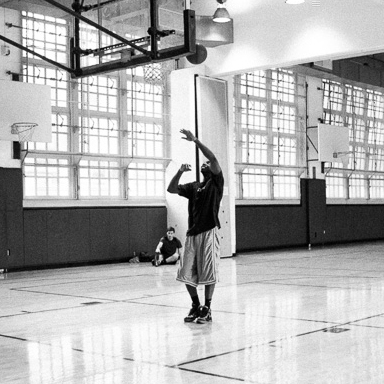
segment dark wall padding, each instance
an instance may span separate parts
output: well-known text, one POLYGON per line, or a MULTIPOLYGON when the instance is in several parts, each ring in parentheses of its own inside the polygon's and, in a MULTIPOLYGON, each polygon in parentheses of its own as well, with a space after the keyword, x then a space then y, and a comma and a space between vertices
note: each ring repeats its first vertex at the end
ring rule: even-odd
POLYGON ((356 241, 379 240, 384 239, 384 205, 326 205, 325 180, 307 179, 301 179, 301 204, 284 206, 278 205, 271 206, 259 205, 242 205, 236 206, 236 251, 241 252, 262 249, 295 246, 303 246, 320 244, 343 243, 356 241))
POLYGON ((326 241, 330 243, 347 242, 366 240, 378 240, 384 238, 384 205, 327 205, 326 237, 326 241))
POLYGON ((306 221, 307 223, 306 211, 303 206, 280 206, 282 205, 266 206, 259 205, 245 206, 236 206, 236 244, 237 252, 269 248, 299 245, 305 244, 307 239, 306 221))
POLYGON ((307 226, 308 235, 307 244, 311 244, 311 245, 324 243, 326 234, 326 217, 327 213, 326 208, 325 180, 315 179, 301 179, 301 186, 302 204, 304 205, 307 212, 307 226))
POLYGON ((132 257, 134 251, 138 255, 141 251, 153 253, 160 238, 166 233, 167 219, 166 207, 131 207, 129 208, 90 208, 24 209, 24 238, 25 262, 24 267, 41 267, 92 262, 106 262, 127 260, 132 257))
POLYGON ((13 260, 15 266, 22 266, 24 262, 23 245, 24 241, 23 236, 23 212, 22 203, 23 199, 22 178, 22 174, 21 169, 16 169, 0 168, 0 269, 7 269, 13 260), (9 249, 10 255, 6 256, 9 249))

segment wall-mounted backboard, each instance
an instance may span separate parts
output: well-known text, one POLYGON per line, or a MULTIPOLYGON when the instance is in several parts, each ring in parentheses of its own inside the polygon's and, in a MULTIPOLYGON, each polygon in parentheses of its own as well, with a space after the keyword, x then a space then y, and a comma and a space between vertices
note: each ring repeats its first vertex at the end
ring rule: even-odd
POLYGON ((51 98, 51 87, 46 85, 39 85, 14 81, 4 80, 0 82, 0 104, 1 108, 0 121, 0 140, 9 141, 19 141, 19 137, 17 133, 12 133, 12 125, 16 123, 37 123, 32 136, 26 141, 41 142, 51 142, 52 136, 51 98))
POLYGON ((349 127, 331 125, 325 124, 318 124, 318 160, 322 162, 333 162, 337 161, 337 158, 348 155, 349 151, 349 127))

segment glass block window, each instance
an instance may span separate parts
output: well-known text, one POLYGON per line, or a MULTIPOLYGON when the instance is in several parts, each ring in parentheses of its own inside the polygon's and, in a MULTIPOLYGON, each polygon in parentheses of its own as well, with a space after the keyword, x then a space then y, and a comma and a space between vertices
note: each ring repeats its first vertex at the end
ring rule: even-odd
POLYGON ((287 70, 275 69, 277 70, 259 71, 235 76, 235 123, 236 169, 238 192, 237 199, 299 199, 299 178, 305 167, 305 86, 305 81, 303 77, 287 70))
POLYGON ((354 199, 381 199, 383 194, 379 191, 384 170, 384 93, 376 89, 364 88, 344 81, 337 82, 323 79, 324 96, 323 101, 323 118, 325 123, 349 127, 349 145, 350 151, 348 161, 342 162, 327 163, 326 179, 327 191, 327 198, 354 199), (337 180, 338 186, 334 186, 337 180))

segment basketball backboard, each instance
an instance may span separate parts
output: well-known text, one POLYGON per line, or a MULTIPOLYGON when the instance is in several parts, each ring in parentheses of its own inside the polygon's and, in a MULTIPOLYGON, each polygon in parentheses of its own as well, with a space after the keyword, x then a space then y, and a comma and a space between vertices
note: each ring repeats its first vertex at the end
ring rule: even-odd
POLYGON ((318 160, 322 162, 331 162, 340 161, 339 159, 344 156, 348 156, 349 152, 349 127, 331 125, 325 124, 318 124, 318 160))
MULTIPOLYGON (((73 17, 74 29, 73 36, 70 40, 70 66, 64 69, 68 70, 73 78, 78 78, 128 68, 139 67, 149 63, 166 61, 196 53, 195 12, 189 8, 189 1, 185 1, 185 10, 182 2, 175 0, 118 0, 99 2, 82 1, 77 0, 69 7, 56 0, 43 0, 44 2, 65 12, 73 17)), ((0 38, 11 44, 15 43, 1 35, 0 38)), ((63 68, 62 64, 56 63, 59 67, 63 68)), ((27 50, 25 46, 21 49, 27 50)))
POLYGON ((52 136, 51 98, 51 90, 50 86, 33 84, 6 80, 0 81, 0 104, 2 107, 2 111, 0 115, 0 140, 9 141, 19 141, 19 137, 17 133, 12 133, 12 125, 18 123, 37 124, 34 129, 33 134, 28 140, 35 142, 51 142, 52 136))

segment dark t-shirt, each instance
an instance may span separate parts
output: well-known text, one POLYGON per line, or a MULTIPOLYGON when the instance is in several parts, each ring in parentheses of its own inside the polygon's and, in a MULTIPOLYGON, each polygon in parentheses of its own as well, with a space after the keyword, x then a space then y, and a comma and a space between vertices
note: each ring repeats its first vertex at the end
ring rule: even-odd
POLYGON ((216 227, 220 228, 220 224, 218 216, 220 204, 223 194, 224 180, 222 170, 218 175, 212 174, 211 178, 204 182, 194 182, 178 186, 179 190, 178 195, 185 197, 189 200, 188 209, 189 216, 188 221, 188 227, 187 236, 194 236, 200 233, 207 231, 216 227))
POLYGON ((166 258, 171 256, 175 254, 177 248, 182 248, 182 245, 180 241, 180 240, 175 237, 170 241, 167 236, 163 236, 160 240, 163 244, 160 250, 161 254, 165 256, 166 258))

